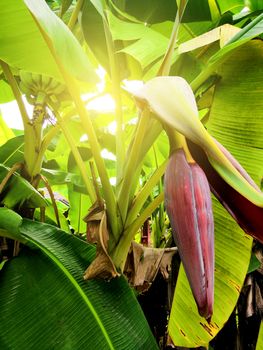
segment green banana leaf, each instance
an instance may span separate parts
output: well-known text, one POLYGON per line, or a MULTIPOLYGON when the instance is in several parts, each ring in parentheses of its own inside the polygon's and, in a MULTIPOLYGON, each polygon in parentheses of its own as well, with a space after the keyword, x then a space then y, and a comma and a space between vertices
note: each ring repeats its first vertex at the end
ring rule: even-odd
POLYGON ((28 10, 22 0, 0 0, 0 35, 1 39, 0 58, 11 66, 14 67, 32 72, 45 74, 53 77, 59 80, 60 76, 54 60, 41 36, 38 28, 28 10))
MULTIPOLYGON (((21 237, 19 230, 20 225, 21 227, 22 221, 22 217, 15 212, 9 209, 4 207, 0 207, 0 236, 9 237, 13 239, 20 239, 21 237)), ((24 243, 27 240, 23 239, 24 243)))
MULTIPOLYGON (((40 193, 27 181, 18 174, 14 173, 7 183, 0 195, 0 202, 4 205, 9 208, 13 208, 18 205, 21 205, 26 202, 26 206, 30 208, 39 207, 46 207, 47 203, 40 193)), ((5 177, 8 173, 10 169, 2 164, 0 164, 0 183, 5 177)))
POLYGON ((242 10, 244 6, 244 0, 217 0, 217 2, 219 6, 220 10, 222 14, 228 12, 226 11, 238 12, 242 10))
POLYGON ((169 43, 169 39, 155 30, 149 29, 141 38, 134 43, 126 47, 120 51, 132 56, 134 58, 139 61, 143 69, 162 56, 165 52, 169 43), (147 47, 147 50, 144 49, 147 47))
POLYGON ((143 22, 139 23, 134 23, 121 20, 109 11, 108 18, 112 36, 114 40, 134 40, 139 39, 145 35, 146 33, 151 31, 150 27, 145 26, 143 22))
POLYGON ((103 22, 105 19, 102 11, 102 16, 95 7, 91 1, 85 1, 83 6, 81 18, 81 25, 85 40, 97 59, 104 68, 109 72, 110 71, 107 46, 103 22))
POLYGON ((256 348, 256 350, 262 350, 263 348, 263 320, 261 323, 259 332, 258 337, 256 348))
POLYGON ((98 79, 93 67, 92 66, 76 38, 70 30, 64 23, 64 22, 57 17, 48 6, 44 0, 35 1, 33 0, 24 0, 24 2, 41 28, 43 32, 40 32, 45 40, 51 41, 53 47, 57 56, 67 70, 77 79, 86 81, 90 83, 96 83, 98 79))
MULTIPOLYGON (((172 0, 161 1, 163 0, 147 0, 143 1, 137 0, 130 1, 126 0, 111 0, 115 4, 121 9, 123 14, 127 16, 132 16, 138 19, 143 22, 150 23, 150 24, 163 22, 168 20, 173 21, 175 17, 177 9, 177 2, 172 0)), ((183 19, 183 21, 188 22, 211 20, 210 14, 209 1, 205 0, 189 0, 183 19)))
POLYGON ((70 205, 68 214, 71 226, 72 226, 77 233, 85 233, 87 224, 83 221, 83 219, 88 213, 88 211, 91 206, 91 202, 89 196, 86 194, 81 193, 77 191, 76 190, 73 185, 70 184, 66 187, 68 187, 68 197, 70 205))
POLYGON ((5 264, 0 274, 0 302, 1 308, 0 321, 1 325, 0 344, 1 348, 16 350, 33 348, 50 349, 112 349, 126 350, 139 349, 158 349, 152 334, 136 299, 134 294, 123 277, 114 279, 109 282, 102 280, 92 280, 87 282, 83 281, 83 272, 95 257, 95 248, 83 241, 52 226, 24 219, 20 229, 20 236, 29 242, 30 249, 25 247, 19 256, 5 264))
POLYGON ((222 65, 218 72, 222 79, 217 85, 208 123, 206 125, 211 133, 234 155, 259 186, 263 173, 263 140, 262 136, 263 130, 262 112, 263 104, 263 100, 259 97, 262 93, 262 81, 263 77, 262 68, 262 62, 263 46, 261 40, 254 40, 239 48, 233 56, 229 58, 226 64, 222 65))
POLYGON ((74 0, 62 0, 61 3, 61 18, 64 14, 69 8, 73 1, 74 0))
POLYGON ((209 59, 209 64, 213 64, 217 62, 222 62, 232 51, 240 46, 245 44, 245 43, 258 36, 263 33, 263 13, 260 14, 260 15, 255 18, 252 22, 247 25, 228 41, 226 45, 214 55, 209 59))
POLYGON ((20 136, 13 137, 6 141, 0 148, 0 163, 1 163, 6 166, 11 167, 16 163, 21 162, 23 162, 24 158, 24 135, 20 135, 20 136))
MULTIPOLYGON (((222 78, 216 87, 209 120, 206 126, 211 134, 217 138, 224 146, 228 148, 231 152, 246 169, 254 180, 259 184, 263 174, 263 143, 262 134, 263 130, 262 109, 262 99, 258 99, 262 86, 262 44, 258 41, 253 41, 238 49, 236 53, 221 68, 219 72, 222 78)), ((169 331, 175 344, 188 347, 204 345, 209 342, 223 326, 234 309, 249 265, 250 257, 251 239, 243 233, 218 202, 214 201, 215 229, 215 253, 216 257, 215 276, 215 303, 214 314, 211 325, 197 315, 196 308, 184 273, 181 269, 178 279, 169 327, 169 331)))

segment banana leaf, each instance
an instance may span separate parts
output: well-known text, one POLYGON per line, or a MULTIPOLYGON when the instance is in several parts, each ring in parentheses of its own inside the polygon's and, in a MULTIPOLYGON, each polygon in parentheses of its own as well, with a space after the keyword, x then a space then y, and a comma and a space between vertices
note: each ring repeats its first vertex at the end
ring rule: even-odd
POLYGON ((102 280, 91 280, 86 283, 83 279, 83 272, 95 257, 95 247, 83 241, 52 226, 24 219, 19 229, 21 239, 26 240, 28 247, 23 248, 21 254, 4 265, 0 275, 0 322, 1 326, 0 343, 1 349, 10 349, 15 350, 40 348, 44 350, 53 349, 91 349, 95 350, 108 349, 130 350, 135 349, 158 349, 152 334, 136 299, 134 294, 123 277, 114 279, 109 282, 102 280))
MULTIPOLYGON (((21 205, 26 202, 26 206, 30 208, 41 207, 46 207, 47 203, 40 193, 27 181, 23 178, 17 173, 14 173, 7 183, 0 195, 0 203, 4 205, 9 208, 13 208, 18 205, 21 205)), ((0 164, 0 183, 5 177, 8 173, 10 169, 2 164, 0 164)))
POLYGON ((20 135, 20 136, 13 137, 6 141, 0 148, 0 163, 4 164, 5 166, 12 167, 15 163, 19 162, 23 162, 24 158, 24 135, 20 135))
POLYGON ((7 0, 0 0, 0 15, 1 19, 0 26, 0 35, 1 39, 0 58, 11 66, 16 68, 38 73, 46 74, 60 80, 60 74, 55 64, 55 62, 39 32, 39 30, 33 19, 22 0, 15 0, 11 1, 7 0))
POLYGON ((56 55, 68 72, 78 79, 84 81, 91 83, 96 83, 98 80, 97 76, 92 66, 79 43, 68 27, 64 23, 64 22, 57 17, 48 6, 44 0, 38 1, 38 2, 30 0, 24 0, 25 4, 42 30, 41 34, 44 35, 44 38, 48 44, 50 49, 55 51, 56 55))

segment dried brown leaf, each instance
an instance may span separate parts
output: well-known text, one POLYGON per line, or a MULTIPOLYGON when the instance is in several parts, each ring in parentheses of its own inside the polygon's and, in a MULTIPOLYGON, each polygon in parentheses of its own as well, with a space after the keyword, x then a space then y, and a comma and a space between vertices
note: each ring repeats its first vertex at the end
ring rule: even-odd
POLYGON ((172 258, 178 248, 173 248, 161 249, 145 247, 135 242, 132 242, 131 248, 128 256, 125 268, 125 273, 128 278, 131 285, 132 285, 142 292, 148 290, 154 280, 156 276, 159 271, 162 273, 164 278, 167 279, 170 271, 172 258))
POLYGON ((92 207, 87 215, 84 220, 87 222, 87 240, 97 243, 96 257, 86 270, 84 275, 84 279, 87 280, 95 278, 110 279, 119 276, 119 274, 116 269, 114 265, 112 260, 107 251, 108 247, 109 234, 107 224, 107 219, 105 207, 103 205, 103 208, 96 202, 92 207))

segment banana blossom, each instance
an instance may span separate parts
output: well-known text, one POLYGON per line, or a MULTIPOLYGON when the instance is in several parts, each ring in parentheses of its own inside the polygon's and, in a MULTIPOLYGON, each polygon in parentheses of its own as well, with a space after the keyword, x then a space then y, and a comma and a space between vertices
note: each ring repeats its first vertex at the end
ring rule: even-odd
POLYGON ((214 255, 214 247, 213 236, 214 230, 211 200, 209 188, 228 211, 244 231, 263 243, 263 194, 251 178, 234 157, 216 140, 210 135, 199 120, 198 111, 194 95, 188 83, 182 77, 156 77, 145 84, 140 90, 133 94, 143 108, 149 108, 159 119, 165 125, 165 129, 172 129, 185 137, 186 143, 172 151, 165 175, 165 201, 174 236, 200 315, 210 320, 213 310, 214 255))

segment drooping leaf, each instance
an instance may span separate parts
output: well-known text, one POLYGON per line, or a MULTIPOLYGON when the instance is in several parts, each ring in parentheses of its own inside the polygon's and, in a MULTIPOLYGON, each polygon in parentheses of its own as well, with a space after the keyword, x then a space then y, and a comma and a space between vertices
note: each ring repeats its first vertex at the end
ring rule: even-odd
POLYGON ((230 24, 225 24, 203 34, 199 36, 185 42, 179 45, 178 50, 179 53, 182 53, 195 50, 201 47, 211 44, 216 41, 220 41, 220 46, 222 46, 231 38, 238 32, 240 31, 240 29, 234 26, 228 25, 230 24))
POLYGON ((9 209, 4 207, 0 207, 0 230, 4 230, 10 233, 11 237, 15 238, 19 238, 20 237, 19 233, 19 228, 22 223, 22 217, 15 212, 9 209))
POLYGON ((225 46, 209 59, 209 64, 213 64, 219 61, 224 59, 230 53, 235 49, 249 41, 254 38, 260 35, 263 31, 263 13, 257 17, 250 23, 241 30, 227 42, 225 46))
MULTIPOLYGON (((28 207, 45 207, 47 204, 45 200, 37 190, 28 182, 18 174, 14 173, 7 183, 0 195, 0 202, 9 208, 13 208, 17 205, 21 205, 26 202, 28 207)), ((11 169, 1 164, 0 164, 0 183, 5 177, 11 169)))
POLYGON ((97 77, 92 66, 77 40, 76 38, 65 24, 51 11, 46 2, 42 0, 37 2, 30 0, 24 0, 25 4, 31 12, 37 22, 52 43, 57 56, 65 67, 72 75, 78 79, 93 83, 97 81, 97 77))
POLYGON ((2 347, 11 346, 14 350, 24 348, 34 347, 63 349, 67 348, 76 349, 86 348, 95 350, 108 349, 142 349, 157 349, 157 346, 146 321, 133 293, 124 278, 114 279, 110 282, 99 280, 84 281, 82 276, 85 269, 95 257, 95 248, 79 239, 51 226, 35 222, 24 220, 20 230, 22 236, 30 241, 30 245, 34 250, 25 249, 19 257, 7 263, 1 273, 0 293, 1 315, 0 313, 1 331, 0 342, 2 347), (16 329, 16 338, 12 335, 16 329), (7 298, 12 302, 6 303, 7 298), (9 290, 13 291, 11 296, 9 290))
POLYGON ((60 80, 60 74, 59 73, 53 58, 40 34, 39 30, 24 3, 23 0, 15 0, 11 1, 5 0, 0 0, 0 15, 1 19, 0 24, 0 35, 1 39, 0 58, 11 66, 31 72, 42 73, 60 80))

